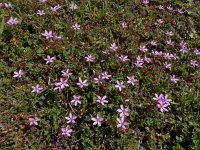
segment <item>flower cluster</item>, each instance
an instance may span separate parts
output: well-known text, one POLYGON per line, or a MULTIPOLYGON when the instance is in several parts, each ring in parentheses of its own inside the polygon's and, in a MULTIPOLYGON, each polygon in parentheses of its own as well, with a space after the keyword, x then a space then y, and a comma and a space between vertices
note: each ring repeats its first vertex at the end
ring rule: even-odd
POLYGON ((126 129, 126 127, 129 123, 125 121, 125 117, 128 116, 129 116, 129 108, 124 108, 124 106, 122 105, 120 105, 120 108, 116 111, 120 113, 120 118, 117 118, 117 122, 118 122, 117 128, 119 128, 123 131, 127 130, 126 129))

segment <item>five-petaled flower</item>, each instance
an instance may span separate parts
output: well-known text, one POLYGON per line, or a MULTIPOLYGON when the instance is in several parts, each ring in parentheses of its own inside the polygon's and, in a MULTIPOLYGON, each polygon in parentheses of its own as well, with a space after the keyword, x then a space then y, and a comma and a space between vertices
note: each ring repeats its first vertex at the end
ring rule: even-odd
POLYGON ((86 61, 89 62, 94 62, 95 60, 95 58, 91 55, 89 55, 85 57, 86 61))
POLYGON ((192 66, 197 67, 198 65, 197 60, 191 60, 190 63, 192 66))
POLYGON ((67 124, 71 124, 69 123, 74 124, 75 122, 75 118, 76 120, 77 116, 73 116, 72 113, 69 113, 69 116, 65 117, 67 121, 67 124))
POLYGON ((18 24, 19 20, 18 22, 18 18, 16 18, 10 17, 10 19, 5 23, 9 25, 14 25, 18 24))
POLYGON ((178 13, 183 14, 184 14, 184 11, 182 9, 178 9, 178 13))
POLYGON ((121 55, 120 54, 119 58, 121 62, 125 62, 129 60, 128 57, 129 56, 121 55))
POLYGON ((60 9, 61 9, 61 7, 58 3, 58 5, 51 7, 51 10, 55 12, 60 9))
POLYGON ((76 30, 80 30, 80 25, 78 23, 74 23, 76 24, 72 25, 72 29, 76 30))
POLYGON ((61 71, 63 77, 69 78, 72 74, 70 70, 68 69, 61 71))
POLYGON ((106 105, 104 104, 109 102, 106 100, 107 96, 103 96, 103 97, 97 95, 97 100, 96 101, 102 105, 106 105))
POLYGON ((94 120, 93 125, 97 125, 98 123, 98 126, 102 126, 101 125, 104 119, 98 114, 97 114, 96 118, 93 118, 91 119, 93 122, 94 120))
POLYGON ((45 14, 44 10, 39 10, 38 9, 37 14, 41 16, 45 14))
POLYGON ((138 81, 137 78, 136 80, 134 75, 126 78, 128 78, 128 81, 127 82, 134 86, 137 81, 138 81))
POLYGON ((41 34, 46 37, 46 39, 54 38, 53 37, 53 32, 51 31, 48 32, 46 29, 44 33, 41 34))
POLYGON ((122 29, 124 29, 128 28, 128 24, 126 22, 122 22, 121 25, 122 29))
POLYGON ((16 78, 23 78, 21 77, 25 74, 24 73, 21 69, 17 72, 14 72, 14 73, 13 77, 16 78))
POLYGON ((84 82, 79 76, 79 82, 76 84, 81 88, 88 86, 87 81, 88 80, 84 80, 84 82))
POLYGON ((148 50, 146 46, 144 45, 140 45, 139 48, 139 50, 143 52, 147 52, 148 50))
POLYGON ((170 75, 170 81, 176 83, 178 82, 176 81, 179 81, 178 77, 177 79, 175 75, 170 75))
POLYGON ((117 80, 116 83, 118 84, 114 86, 120 90, 118 91, 122 91, 123 88, 125 88, 124 82, 122 80, 121 82, 117 80))
POLYGON ((117 113, 118 111, 120 113, 120 117, 124 117, 122 116, 126 117, 124 116, 129 116, 129 108, 124 108, 123 104, 122 106, 121 104, 119 109, 117 109, 117 113))
POLYGON ((7 8, 11 8, 12 6, 10 2, 6 3, 4 3, 4 6, 7 8))
POLYGON ((166 69, 171 69, 171 63, 165 62, 163 64, 166 69))
POLYGON ((73 102, 76 107, 78 104, 81 104, 81 99, 80 101, 81 96, 77 95, 73 95, 73 100, 71 102, 72 104, 73 102))
POLYGON ((153 46, 157 46, 157 42, 153 40, 154 41, 152 41, 149 43, 153 46))
POLYGON ((60 78, 60 82, 56 82, 55 84, 56 88, 55 86, 54 90, 59 90, 60 91, 66 87, 70 86, 68 84, 68 80, 63 78, 60 78))
POLYGON ((94 78, 94 83, 99 84, 101 84, 103 80, 102 76, 100 74, 98 77, 94 78))
POLYGON ((71 2, 70 7, 71 10, 75 10, 79 8, 78 7, 74 2, 71 2))
POLYGON ((38 125, 39 118, 38 120, 37 116, 33 117, 35 118, 30 117, 29 120, 29 124, 30 126, 34 125, 38 125))
POLYGON ((102 72, 101 75, 102 75, 102 79, 106 80, 105 79, 107 80, 112 76, 107 73, 109 72, 104 71, 106 72, 102 72))
POLYGON ((42 86, 41 88, 39 84, 35 85, 37 86, 32 86, 32 89, 34 89, 30 92, 35 93, 41 93, 41 90, 43 90, 42 86))
POLYGON ((62 129, 61 127, 62 135, 67 136, 69 136, 67 137, 71 136, 72 130, 68 124, 67 127, 63 128, 62 129))
POLYGON ((46 58, 43 59, 46 61, 46 64, 52 63, 55 59, 55 57, 52 57, 48 55, 46 58))
POLYGON ((113 51, 117 51, 118 47, 114 42, 112 45, 111 43, 110 49, 113 51))

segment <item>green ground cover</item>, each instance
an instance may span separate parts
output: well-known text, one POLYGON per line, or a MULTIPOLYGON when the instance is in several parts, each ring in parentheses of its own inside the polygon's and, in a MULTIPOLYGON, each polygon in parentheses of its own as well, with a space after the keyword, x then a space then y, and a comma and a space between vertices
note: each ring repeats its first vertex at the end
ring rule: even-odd
POLYGON ((0 149, 32 149, 52 149, 109 150, 200 150, 200 47, 200 1, 196 0, 90 0, 76 0, 72 1, 64 0, 1 0, 0 5, 0 149))

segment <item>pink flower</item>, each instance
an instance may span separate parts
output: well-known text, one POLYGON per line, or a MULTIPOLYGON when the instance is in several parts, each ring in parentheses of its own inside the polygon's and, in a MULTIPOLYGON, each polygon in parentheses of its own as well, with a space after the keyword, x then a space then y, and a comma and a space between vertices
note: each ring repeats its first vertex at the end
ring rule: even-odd
POLYGON ((166 94, 167 95, 162 94, 158 95, 159 94, 155 94, 155 97, 153 99, 157 101, 164 101, 164 102, 169 104, 172 100, 167 97, 170 97, 166 94))
POLYGON ((169 104, 164 103, 160 102, 158 103, 157 104, 158 109, 159 108, 161 112, 166 112, 164 111, 168 112, 167 106, 168 108, 169 104))
POLYGON ((48 39, 53 38, 53 34, 52 31, 49 31, 49 33, 46 29, 44 33, 41 34, 47 38, 45 39, 48 39))
POLYGON ((117 122, 118 122, 117 128, 121 128, 124 132, 126 129, 126 127, 129 123, 125 121, 125 119, 123 115, 121 118, 117 118, 117 122))
POLYGON ((73 102, 76 107, 78 104, 81 104, 81 99, 80 101, 81 96, 77 95, 73 95, 73 100, 71 102, 72 104, 73 102))
POLYGON ((118 84, 114 86, 120 90, 118 91, 122 91, 123 88, 125 88, 124 82, 122 80, 121 82, 117 80, 116 83, 118 84))
POLYGON ((0 8, 3 7, 4 4, 2 3, 0 3, 0 8))
POLYGON ((125 62, 129 60, 128 57, 129 56, 122 55, 120 56, 119 57, 120 61, 125 62))
POLYGON ((139 48, 139 50, 143 52, 147 52, 148 50, 145 45, 140 45, 139 48))
POLYGON ((164 10, 164 6, 163 5, 159 5, 158 8, 160 10, 164 10))
POLYGON ((178 13, 183 14, 185 12, 181 9, 178 9, 178 13))
POLYGON ((45 14, 44 10, 38 10, 37 14, 41 16, 45 14))
POLYGON ((106 105, 104 104, 109 102, 106 100, 107 96, 103 96, 103 97, 97 95, 97 99, 98 97, 97 102, 100 103, 102 104, 100 105, 106 105))
POLYGON ((103 80, 100 74, 97 78, 94 78, 94 83, 99 84, 101 84, 103 80))
POLYGON ((84 80, 84 82, 79 76, 79 82, 76 84, 81 88, 88 86, 87 81, 88 80, 84 80))
POLYGON ((78 7, 74 2, 71 2, 70 7, 71 10, 75 10, 79 8, 78 7))
POLYGON ((55 84, 56 88, 55 86, 54 90, 59 90, 60 91, 66 87, 70 86, 68 84, 68 80, 64 79, 65 78, 60 78, 60 82, 56 82, 55 84))
POLYGON ((53 38, 56 40, 62 39, 61 38, 61 36, 57 34, 55 34, 53 38))
POLYGON ((12 77, 17 78, 18 77, 19 78, 23 78, 21 77, 25 74, 24 73, 21 69, 17 72, 14 72, 14 76, 12 77))
POLYGON ((44 3, 48 0, 39 0, 40 3, 44 3))
POLYGON ((197 60, 191 60, 190 63, 192 66, 197 67, 198 65, 197 60))
POLYGON ((187 46, 186 45, 187 43, 183 41, 180 42, 181 49, 180 50, 183 54, 187 52, 188 50, 187 46))
POLYGON ((98 113, 96 118, 93 118, 90 120, 94 121, 93 124, 93 125, 97 125, 98 123, 98 126, 102 126, 101 125, 104 119, 103 119, 98 113))
POLYGON ((121 25, 122 29, 124 29, 128 28, 128 24, 126 22, 122 22, 121 25))
POLYGON ((166 69, 171 69, 171 64, 167 62, 164 62, 163 64, 166 69))
POLYGON ((170 81, 176 83, 178 83, 176 82, 180 80, 179 79, 175 77, 177 76, 173 75, 171 76, 170 74, 170 81))
POLYGON ((114 42, 112 45, 111 43, 110 49, 113 51, 117 51, 118 47, 114 42))
POLYGON ((130 77, 126 77, 128 78, 128 81, 127 82, 134 86, 135 84, 135 82, 139 81, 135 79, 134 75, 130 77))
POLYGON ((29 120, 29 124, 30 126, 34 125, 38 125, 38 123, 39 119, 35 116, 36 117, 32 118, 30 116, 29 120))
POLYGON ((55 57, 50 57, 49 55, 45 58, 44 59, 46 62, 46 64, 51 63, 55 60, 55 57))
POLYGON ((94 62, 95 60, 95 58, 91 55, 89 55, 85 57, 86 61, 89 62, 94 62))
POLYGON ((157 19, 157 24, 161 24, 165 22, 164 21, 163 19, 157 19))
POLYGON ((170 4, 168 7, 167 5, 167 9, 170 11, 174 9, 173 8, 170 4))
POLYGON ((167 31, 166 34, 167 35, 169 36, 173 36, 175 34, 171 31, 167 31))
POLYGON ((181 41, 179 45, 183 48, 184 46, 185 48, 187 43, 183 41, 181 41))
POLYGON ((6 3, 4 3, 4 6, 7 8, 11 8, 12 6, 10 2, 6 3))
POLYGON ((142 0, 142 3, 146 5, 149 4, 149 0, 142 0))
POLYGON ((18 18, 16 18, 10 17, 10 18, 6 23, 9 25, 14 25, 18 24, 18 18))
POLYGON ((67 121, 67 124, 71 124, 70 123, 74 124, 75 122, 75 118, 76 120, 77 116, 73 116, 70 112, 68 117, 65 117, 67 121))
POLYGON ((32 89, 34 89, 30 92, 35 93, 41 93, 41 89, 42 90, 44 89, 42 88, 37 84, 36 86, 32 86, 32 89))
POLYGON ((174 41, 173 41, 170 39, 166 41, 167 44, 173 46, 174 45, 174 41))
POLYGON ((72 29, 76 30, 80 30, 80 25, 76 23, 73 25, 72 24, 72 29))
POLYGON ((119 109, 117 109, 117 113, 118 111, 120 113, 120 117, 127 116, 129 116, 129 108, 124 108, 123 104, 122 106, 121 104, 119 109))
POLYGON ((69 136, 67 137, 71 136, 72 130, 70 127, 71 126, 66 125, 68 126, 65 128, 61 128, 62 134, 62 135, 67 136, 69 136))
POLYGON ((61 71, 62 75, 61 76, 68 78, 72 75, 72 74, 69 69, 67 69, 64 71, 65 70, 61 71))
POLYGON ((105 71, 105 72, 102 73, 101 76, 102 74, 102 79, 107 79, 107 80, 112 76, 107 74, 109 73, 105 71))
POLYGON ((196 55, 200 55, 200 51, 197 49, 195 49, 194 52, 196 55))
POLYGON ((60 9, 61 9, 61 6, 59 4, 55 6, 50 8, 51 10, 55 12, 60 9))
POLYGON ((153 42, 152 40, 150 44, 153 46, 157 46, 157 42, 153 40, 153 42))
POLYGON ((152 54, 156 56, 162 56, 164 54, 161 50, 160 52, 155 50, 156 51, 152 51, 152 54))
POLYGON ((147 63, 150 63, 152 61, 151 58, 149 58, 145 56, 144 59, 147 63))

